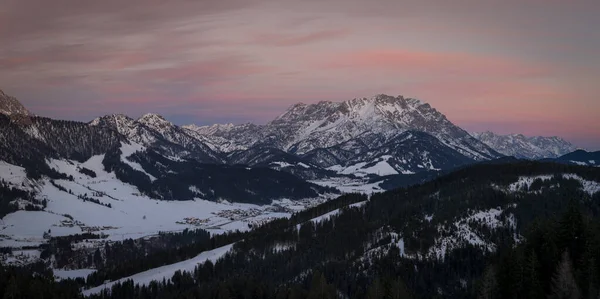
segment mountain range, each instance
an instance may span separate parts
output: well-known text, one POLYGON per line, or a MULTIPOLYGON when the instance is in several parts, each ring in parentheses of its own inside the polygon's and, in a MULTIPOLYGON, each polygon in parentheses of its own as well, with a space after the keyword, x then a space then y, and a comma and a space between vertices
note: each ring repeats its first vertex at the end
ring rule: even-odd
MULTIPOLYGON (((146 152, 153 151, 164 157, 219 165, 246 165, 252 167, 265 167, 292 174, 304 180, 328 179, 334 177, 376 177, 394 175, 410 175, 418 173, 451 169, 473 163, 500 158, 505 155, 531 159, 554 158, 571 151, 575 146, 559 138, 527 137, 520 135, 501 136, 490 132, 470 134, 454 124, 432 106, 415 99, 381 94, 368 98, 358 98, 342 102, 323 101, 315 104, 295 104, 278 117, 264 125, 247 124, 237 125, 232 124, 204 126, 191 125, 177 126, 157 114, 148 113, 136 119, 120 114, 102 116, 87 123, 54 120, 33 115, 13 97, 0 92, 0 113, 8 116, 6 151, 4 161, 22 163, 32 157, 47 157, 85 160, 119 146, 124 142, 141 145, 146 152)), ((40 159, 38 169, 45 169, 40 159)))
POLYGON ((487 131, 488 132, 471 133, 471 135, 500 153, 507 156, 513 156, 517 158, 530 159, 556 158, 577 150, 577 147, 565 140, 559 137, 543 137, 539 136, 529 137, 519 134, 500 135, 487 131))
MULTIPOLYGON (((137 119, 118 114, 102 116, 89 122, 57 120, 33 115, 14 98, 0 92, 0 232, 0 262, 4 265, 40 265, 43 273, 33 277, 45 277, 47 268, 55 269, 54 277, 79 278, 66 284, 75 299, 82 294, 96 298, 126 298, 160 293, 173 299, 191 291, 230 299, 229 293, 268 294, 267 298, 384 298, 381 289, 394 290, 397 298, 409 298, 409 289, 420 298, 472 298, 480 286, 479 277, 508 251, 524 246, 539 246, 539 262, 520 251, 507 257, 510 262, 497 264, 499 285, 508 290, 516 289, 506 277, 522 277, 525 268, 536 274, 554 271, 555 261, 568 242, 584 242, 573 251, 579 261, 594 261, 599 242, 586 241, 593 234, 569 235, 560 229, 579 225, 577 232, 591 232, 580 219, 595 221, 600 210, 600 155, 580 150, 561 156, 573 146, 558 138, 499 136, 492 133, 469 134, 429 105, 409 98, 380 95, 337 103, 296 104, 268 124, 177 126, 157 114, 146 114, 137 119), (535 234, 536 216, 559 214, 569 210, 568 200, 590 213, 550 223, 543 233, 535 234), (522 245, 534 227, 534 237, 528 240, 534 245, 522 245), (526 260, 527 267, 508 267, 526 260), (376 277, 385 279, 380 287, 376 277)), ((516 298, 509 293, 501 298, 516 298)))

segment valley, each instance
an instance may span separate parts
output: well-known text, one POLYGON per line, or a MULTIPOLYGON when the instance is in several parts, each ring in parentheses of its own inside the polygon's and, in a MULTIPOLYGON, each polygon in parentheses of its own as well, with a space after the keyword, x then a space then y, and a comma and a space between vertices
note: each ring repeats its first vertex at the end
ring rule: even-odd
POLYGON ((52 272, 50 280, 86 298, 119 298, 140 292, 169 293, 169 289, 215 293, 253 288, 234 286, 237 282, 259 287, 273 296, 279 285, 288 287, 286 294, 305 294, 319 284, 360 299, 381 277, 394 289, 406 288, 425 297, 463 297, 476 290, 487 260, 527 242, 530 228, 539 217, 556 215, 576 206, 594 220, 599 214, 600 179, 595 154, 580 150, 562 155, 575 147, 555 137, 498 136, 490 133, 470 135, 432 107, 415 99, 380 95, 337 103, 297 104, 266 125, 177 126, 157 114, 145 114, 137 120, 117 114, 97 118, 88 123, 56 120, 32 115, 12 97, 0 117, 0 137, 7 141, 0 145, 0 262, 11 269, 41 269, 52 272), (469 269, 456 265, 469 264, 469 269))

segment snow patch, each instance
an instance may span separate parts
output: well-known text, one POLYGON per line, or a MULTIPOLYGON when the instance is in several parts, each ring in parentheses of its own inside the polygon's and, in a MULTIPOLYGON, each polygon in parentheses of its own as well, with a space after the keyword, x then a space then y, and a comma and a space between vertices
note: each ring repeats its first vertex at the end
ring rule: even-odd
MULTIPOLYGON (((503 227, 507 227, 516 228, 516 220, 513 214, 509 214, 503 221, 501 217, 503 210, 498 208, 494 208, 484 211, 471 212, 469 216, 460 219, 453 223, 451 230, 452 232, 449 236, 443 225, 439 224, 437 229, 440 234, 445 236, 435 241, 435 245, 431 247, 428 253, 429 256, 441 259, 444 258, 446 252, 462 246, 461 244, 466 243, 484 248, 487 252, 494 252, 496 249, 496 245, 487 241, 468 225, 473 222, 482 224, 493 230, 503 227)), ((520 236, 515 236, 515 240, 520 240, 520 236)))
POLYGON ((145 151, 145 147, 139 144, 135 143, 128 144, 121 141, 121 161, 125 163, 131 167, 135 170, 141 172, 145 174, 149 177, 152 182, 156 180, 156 177, 152 176, 151 174, 147 173, 139 163, 128 160, 128 156, 129 157, 137 152, 145 151))
POLYGON ((233 244, 200 253, 198 256, 187 260, 172 264, 156 268, 139 273, 114 281, 110 282, 94 288, 82 291, 84 296, 88 296, 102 292, 105 289, 109 289, 114 285, 131 279, 136 285, 146 285, 153 281, 161 281, 164 279, 170 279, 178 271, 193 272, 197 265, 202 264, 208 261, 215 262, 222 257, 232 249, 233 244))
POLYGON ((574 179, 580 182, 582 186, 582 190, 587 193, 592 197, 595 193, 600 192, 600 184, 599 182, 586 180, 583 178, 575 174, 563 174, 564 179, 574 179))

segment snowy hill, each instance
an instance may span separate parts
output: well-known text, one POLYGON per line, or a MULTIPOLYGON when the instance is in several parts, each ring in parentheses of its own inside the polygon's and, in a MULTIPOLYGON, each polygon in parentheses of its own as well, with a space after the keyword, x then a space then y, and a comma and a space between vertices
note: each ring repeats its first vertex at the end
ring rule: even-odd
POLYGON ((543 137, 539 136, 531 137, 527 137, 521 134, 499 135, 489 131, 480 133, 472 133, 471 135, 495 150, 505 155, 519 158, 532 159, 555 158, 573 151, 577 148, 574 145, 559 137, 543 137))
MULTIPOLYGON (((578 244, 576 240, 589 234, 582 222, 597 224, 597 213, 600 209, 597 199, 600 194, 599 169, 568 165, 514 160, 505 164, 483 164, 467 167, 424 184, 374 195, 368 198, 359 195, 343 196, 251 232, 231 247, 227 246, 203 252, 191 259, 132 274, 115 277, 109 282, 83 292, 95 293, 129 279, 141 285, 148 285, 151 279, 167 279, 178 269, 189 271, 190 275, 208 274, 195 281, 203 285, 214 282, 213 290, 218 290, 228 277, 234 277, 229 281, 237 281, 243 272, 254 281, 265 281, 271 284, 282 285, 304 282, 310 284, 311 274, 322 269, 344 269, 334 273, 341 278, 332 282, 349 297, 363 289, 346 291, 348 287, 363 283, 362 279, 383 268, 418 277, 410 287, 428 297, 468 298, 488 263, 504 250, 538 240, 542 249, 560 244, 560 241, 546 242, 564 236, 573 240, 564 244, 578 244), (566 230, 554 229, 564 222, 579 228, 566 230), (538 215, 558 215, 569 215, 546 221, 538 215), (578 213, 575 205, 586 207, 589 214, 578 213), (545 228, 549 234, 535 234, 540 227, 545 228), (207 265, 204 260, 220 259, 207 265)), ((186 273, 173 276, 173 281, 178 281, 186 273)), ((549 251, 549 256, 556 255, 555 251, 549 251)), ((124 284, 124 288, 135 288, 124 284)))
POLYGON ((562 156, 555 159, 549 159, 552 161, 562 163, 578 165, 585 166, 591 166, 600 167, 600 151, 592 152, 588 152, 584 150, 578 150, 573 152, 572 152, 562 156))
MULTIPOLYGON (((269 196, 259 188, 266 188, 279 195, 261 204, 239 203, 224 200, 216 201, 207 194, 209 190, 202 181, 187 185, 184 191, 194 195, 190 200, 156 200, 159 194, 143 192, 138 182, 121 179, 118 170, 106 171, 106 154, 99 154, 81 162, 73 160, 48 158, 45 163, 56 173, 56 179, 45 176, 39 179, 30 179, 25 168, 0 161, 0 191, 3 216, 0 228, 0 247, 11 247, 16 248, 36 246, 47 242, 43 235, 50 230, 50 236, 65 236, 90 232, 107 235, 107 240, 135 239, 154 235, 161 231, 179 231, 189 228, 204 228, 216 234, 234 230, 248 230, 250 225, 271 219, 290 216, 293 212, 325 201, 331 196, 313 191, 322 188, 297 179, 291 183, 286 183, 286 177, 277 174, 271 178, 279 180, 280 184, 257 184, 253 186, 235 187, 235 184, 243 184, 244 180, 220 168, 208 175, 200 173, 199 177, 215 176, 215 180, 223 180, 216 174, 223 173, 236 183, 225 181, 221 186, 207 178, 208 185, 224 199, 233 192, 249 192, 245 198, 250 200, 254 195, 266 200, 269 196), (305 190, 306 196, 294 196, 294 192, 305 190), (24 193, 9 192, 5 190, 24 190, 24 193), (24 209, 26 204, 30 206, 25 212, 16 208, 24 209), (290 192, 283 189, 290 185, 290 192), (6 210, 7 205, 15 208, 6 210), (315 196, 309 197, 311 191, 315 196), (289 199, 303 199, 297 201, 289 199)), ((167 179, 158 177, 156 170, 142 166, 135 157, 146 150, 142 145, 121 143, 119 160, 150 182, 158 184, 167 179)), ((260 181, 266 177, 263 171, 255 172, 244 169, 255 180, 260 181)), ((163 189, 151 189, 158 193, 163 189)), ((181 171, 176 167, 171 168, 176 171, 181 171)))

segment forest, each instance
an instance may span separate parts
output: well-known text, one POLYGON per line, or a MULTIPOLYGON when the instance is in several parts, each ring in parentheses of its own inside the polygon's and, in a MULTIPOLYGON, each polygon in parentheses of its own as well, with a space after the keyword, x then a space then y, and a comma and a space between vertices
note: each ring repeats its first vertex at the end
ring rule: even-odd
POLYGON ((6 298, 62 298, 103 282, 189 258, 223 244, 234 244, 233 250, 216 262, 199 264, 192 273, 178 272, 172 278, 140 286, 129 280, 90 298, 499 298, 599 298, 600 269, 597 262, 600 258, 600 193, 586 191, 584 182, 600 181, 600 169, 588 167, 522 161, 498 165, 478 165, 464 168, 429 182, 370 196, 350 194, 294 215, 290 218, 277 220, 245 233, 235 233, 218 237, 209 237, 204 231, 189 231, 178 234, 164 234, 157 240, 145 243, 137 240, 109 243, 96 254, 84 258, 99 270, 85 280, 54 282, 50 273, 41 266, 20 269, 2 268, 0 291, 6 298), (465 229, 478 236, 481 242, 471 242, 460 235, 465 229), (496 211, 494 217, 483 220, 474 216, 479 211, 496 211), (34 283, 44 290, 42 297, 26 286, 34 283), (524 176, 533 178, 530 184, 517 183, 524 176), (443 249, 441 240, 455 240, 443 249), (330 213, 331 217, 318 217, 330 213), (545 179, 534 177, 544 175, 545 179))

